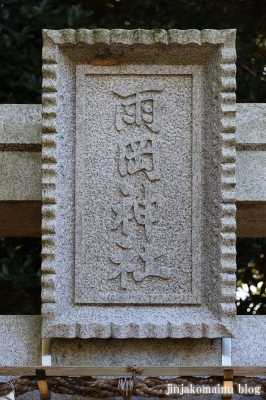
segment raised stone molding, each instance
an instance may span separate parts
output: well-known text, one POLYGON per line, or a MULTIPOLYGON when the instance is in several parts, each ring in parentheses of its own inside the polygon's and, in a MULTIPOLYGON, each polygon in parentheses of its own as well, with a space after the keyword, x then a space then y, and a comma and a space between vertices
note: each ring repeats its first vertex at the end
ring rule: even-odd
MULTIPOLYGON (((139 340, 123 340, 123 347, 120 339, 89 339, 85 340, 79 339, 70 340, 57 338, 53 341, 52 352, 52 366, 115 366, 132 364, 142 366, 157 366, 161 365, 170 366, 220 366, 222 359, 221 339, 175 339, 151 340, 147 339, 139 340)), ((41 316, 7 316, 1 315, 0 320, 0 366, 41 366, 41 316)), ((266 364, 266 315, 236 315, 236 336, 232 340, 232 365, 239 366, 262 366, 266 364)), ((35 391, 37 400, 40 394, 35 391)), ((5 381, 3 376, 0 381, 5 381)), ((67 400, 71 397, 66 395, 67 400)))
MULTIPOLYGON (((224 55, 227 54, 228 59, 236 57, 234 49, 235 45, 235 30, 219 30, 219 31, 208 29, 201 31, 195 29, 185 30, 172 29, 168 31, 161 29, 150 30, 138 29, 133 30, 113 29, 115 30, 99 29, 90 30, 86 29, 79 29, 75 30, 69 29, 64 29, 62 30, 43 30, 45 36, 50 38, 56 45, 73 45, 84 44, 93 45, 104 44, 109 46, 114 44, 133 45, 137 45, 141 44, 146 45, 163 44, 167 45, 176 44, 184 45, 189 44, 194 44, 201 45, 206 43, 209 44, 225 44, 228 48, 224 55)), ((42 56, 46 59, 46 54, 48 55, 49 51, 50 50, 46 49, 42 56)))
POLYGON ((55 260, 56 234, 55 236, 56 222, 56 191, 57 175, 56 166, 57 162, 56 143, 55 135, 58 133, 57 126, 57 46, 44 33, 43 38, 44 41, 43 46, 43 86, 42 109, 42 205, 42 297, 42 314, 44 318, 54 318, 55 288, 55 277, 56 271, 55 260))

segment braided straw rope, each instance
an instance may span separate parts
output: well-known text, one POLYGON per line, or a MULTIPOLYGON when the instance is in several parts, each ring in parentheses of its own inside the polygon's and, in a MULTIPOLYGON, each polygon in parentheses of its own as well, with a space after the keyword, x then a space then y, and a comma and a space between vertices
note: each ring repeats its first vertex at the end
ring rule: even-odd
MULTIPOLYGON (((77 395, 93 398, 108 398, 117 396, 121 396, 121 391, 118 386, 119 382, 119 378, 111 379, 98 379, 91 377, 86 377, 48 377, 47 382, 50 391, 58 394, 77 395)), ((188 386, 190 384, 201 386, 207 385, 212 387, 218 384, 223 385, 223 377, 210 377, 206 378, 198 377, 180 377, 168 379, 164 379, 157 377, 148 377, 146 378, 134 378, 133 395, 145 397, 156 397, 160 398, 165 397, 174 398, 183 397, 177 393, 166 395, 168 384, 188 386)), ((37 382, 35 377, 20 377, 11 381, 14 386, 17 397, 27 392, 31 392, 38 389, 37 382)), ((234 377, 234 392, 237 394, 238 384, 244 385, 246 384, 250 387, 261 386, 260 395, 261 398, 266 399, 266 379, 262 379, 257 377, 234 377)), ((10 392, 10 385, 7 383, 0 383, 0 396, 4 396, 10 392)), ((196 396, 199 394, 190 394, 196 396)))

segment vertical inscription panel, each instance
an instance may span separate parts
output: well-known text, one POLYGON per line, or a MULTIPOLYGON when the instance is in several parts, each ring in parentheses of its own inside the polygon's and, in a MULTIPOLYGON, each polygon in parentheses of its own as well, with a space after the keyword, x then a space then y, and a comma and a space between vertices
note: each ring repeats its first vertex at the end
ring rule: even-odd
POLYGON ((161 304, 200 304, 201 248, 200 222, 201 214, 201 67, 161 66, 135 66, 97 67, 78 65, 76 69, 76 123, 75 170, 75 303, 80 304, 161 304))

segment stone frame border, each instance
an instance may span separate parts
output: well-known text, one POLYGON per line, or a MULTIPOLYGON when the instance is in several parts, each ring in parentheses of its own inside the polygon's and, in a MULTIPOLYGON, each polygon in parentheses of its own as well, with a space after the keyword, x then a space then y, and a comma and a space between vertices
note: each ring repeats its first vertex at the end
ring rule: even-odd
MULTIPOLYGON (((235 287, 235 246, 235 160, 236 156, 235 143, 235 60, 236 56, 235 47, 235 30, 205 30, 201 32, 197 30, 188 30, 184 31, 176 30, 154 30, 148 31, 139 29, 130 31, 117 29, 110 31, 103 29, 88 30, 84 29, 75 30, 66 29, 59 31, 43 30, 43 116, 42 155, 42 179, 43 201, 42 213, 43 217, 42 226, 43 259, 42 268, 42 315, 44 319, 55 320, 56 315, 55 311, 56 295, 55 281, 56 267, 55 263, 56 205, 57 157, 55 136, 57 132, 56 118, 57 114, 57 56, 60 45, 97 44, 152 45, 160 43, 164 45, 173 44, 183 45, 188 44, 200 45, 205 43, 217 45, 221 45, 221 85, 220 89, 221 103, 221 128, 220 135, 222 144, 221 167, 221 247, 221 264, 219 273, 221 285, 221 322, 216 321, 210 326, 201 322, 202 328, 193 324, 178 324, 174 326, 168 322, 164 337, 212 337, 231 336, 235 333, 233 328, 236 311, 232 287, 235 287)), ((97 337, 97 324, 90 334, 82 333, 82 328, 80 323, 73 327, 68 326, 66 335, 66 324, 61 324, 56 331, 48 336, 67 337, 97 337)), ((108 337, 163 337, 156 334, 156 326, 149 329, 149 334, 131 334, 125 325, 122 336, 114 327, 110 325, 108 337)))

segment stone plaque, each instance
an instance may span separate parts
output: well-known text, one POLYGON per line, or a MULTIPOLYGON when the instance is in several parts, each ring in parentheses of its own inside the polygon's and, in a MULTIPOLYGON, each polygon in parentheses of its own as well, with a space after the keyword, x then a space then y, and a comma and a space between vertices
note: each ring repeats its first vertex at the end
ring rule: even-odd
POLYGON ((201 68, 174 66, 167 67, 131 65, 126 67, 99 67, 77 66, 76 131, 75 220, 75 302, 80 303, 110 303, 151 304, 156 303, 181 304, 200 303, 201 248, 200 242, 201 186, 201 101, 201 68))
POLYGON ((234 195, 235 175, 235 100, 234 31, 125 31, 87 30, 44 31, 43 136, 43 337, 211 337, 232 336, 234 331, 235 301, 235 215, 234 195))

